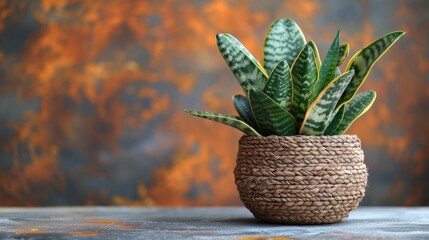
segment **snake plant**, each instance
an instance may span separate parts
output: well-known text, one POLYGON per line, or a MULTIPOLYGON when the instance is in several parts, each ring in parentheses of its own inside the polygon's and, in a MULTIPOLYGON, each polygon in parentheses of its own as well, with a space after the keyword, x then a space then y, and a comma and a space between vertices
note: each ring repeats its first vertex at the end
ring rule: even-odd
POLYGON ((372 105, 376 97, 376 91, 357 92, 365 80, 375 63, 404 33, 403 31, 394 31, 383 36, 356 53, 349 61, 344 73, 340 73, 340 66, 349 55, 349 44, 340 44, 340 37, 338 31, 322 62, 316 44, 312 41, 307 42, 304 35, 298 25, 292 19, 281 19, 274 22, 270 27, 265 39, 262 64, 250 53, 240 41, 230 34, 222 33, 216 35, 217 45, 222 56, 242 88, 244 95, 234 95, 231 100, 239 116, 189 110, 184 110, 189 114, 226 124, 252 136, 261 136, 276 135, 280 136, 301 135, 335 135, 344 134, 354 121, 367 111, 372 105))

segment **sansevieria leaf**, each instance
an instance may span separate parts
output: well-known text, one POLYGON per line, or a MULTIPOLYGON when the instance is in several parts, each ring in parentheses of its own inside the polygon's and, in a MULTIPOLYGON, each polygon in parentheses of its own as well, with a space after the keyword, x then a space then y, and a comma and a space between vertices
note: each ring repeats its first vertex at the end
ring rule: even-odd
POLYGON ((341 75, 341 71, 339 67, 336 67, 335 75, 335 79, 336 78, 341 75))
POLYGON ((229 34, 223 33, 225 34, 217 34, 217 44, 220 52, 222 56, 232 71, 235 77, 240 84, 244 91, 247 92, 251 87, 255 88, 262 89, 268 77, 268 75, 261 65, 257 60, 236 38, 229 34))
POLYGON ((390 33, 383 36, 355 54, 348 63, 347 70, 353 69, 355 70, 355 74, 350 84, 345 91, 342 97, 337 106, 337 108, 351 100, 365 80, 373 66, 378 60, 399 38, 405 34, 405 32, 399 31, 394 32, 390 33))
POLYGON ((266 94, 275 101, 282 107, 286 109, 289 109, 291 101, 292 93, 292 79, 289 66, 285 60, 279 62, 277 66, 275 67, 267 81, 263 91, 266 94))
POLYGON ((309 108, 306 114, 300 129, 300 134, 307 135, 322 135, 326 128, 328 127, 329 121, 342 94, 353 77, 354 71, 350 70, 332 81, 320 94, 314 101, 309 108))
MULTIPOLYGON (((336 67, 335 73, 334 77, 337 78, 341 75, 341 71, 339 67, 336 67)), ((335 113, 340 109, 336 109, 334 113, 335 113)))
POLYGON ((343 105, 343 106, 336 110, 335 111, 333 115, 331 116, 332 120, 331 119, 330 123, 324 132, 323 135, 333 135, 341 123, 342 120, 344 116, 345 110, 345 105, 343 105))
POLYGON ((347 57, 349 53, 350 48, 349 44, 343 44, 345 45, 340 45, 339 52, 339 56, 337 64, 337 66, 340 66, 344 61, 347 57))
POLYGON ((321 64, 322 64, 321 61, 319 52, 317 46, 313 41, 309 41, 308 44, 312 47, 314 55, 315 55, 316 65, 318 70, 320 70, 321 64))
POLYGON ((234 107, 241 118, 248 124, 255 129, 258 129, 257 124, 252 112, 249 101, 247 97, 242 95, 234 95, 232 98, 234 107))
POLYGON ((294 21, 290 19, 285 18, 276 21, 271 25, 265 39, 264 48, 264 67, 269 74, 281 60, 286 60, 290 67, 298 55, 301 50, 304 46, 306 42, 304 35, 298 25, 294 21))
POLYGON ((312 95, 312 91, 314 83, 318 80, 318 75, 317 66, 314 53, 312 47, 308 44, 306 44, 298 56, 291 69, 292 77, 293 92, 292 99, 292 113, 296 120, 301 123, 308 108, 313 100, 312 95))
POLYGON ((254 129, 249 125, 243 121, 238 117, 230 115, 213 113, 200 111, 186 110, 185 111, 185 112, 191 115, 211 120, 230 126, 235 128, 250 136, 260 136, 260 134, 254 129))
POLYGON ((339 55, 339 32, 337 32, 337 34, 332 43, 324 59, 320 68, 319 78, 314 87, 313 92, 313 96, 314 98, 318 96, 321 91, 335 78, 335 73, 338 61, 339 55))
POLYGON ((273 135, 283 136, 296 135, 298 130, 298 125, 293 117, 288 111, 283 108, 272 99, 260 90, 255 89, 251 89, 249 92, 249 99, 252 110, 262 135, 266 136, 273 135))
POLYGON ((355 120, 359 118, 361 116, 371 107, 374 102, 376 98, 376 92, 374 91, 366 91, 356 95, 351 101, 346 104, 345 105, 345 110, 344 117, 341 122, 341 123, 335 131, 335 135, 344 134, 355 120))

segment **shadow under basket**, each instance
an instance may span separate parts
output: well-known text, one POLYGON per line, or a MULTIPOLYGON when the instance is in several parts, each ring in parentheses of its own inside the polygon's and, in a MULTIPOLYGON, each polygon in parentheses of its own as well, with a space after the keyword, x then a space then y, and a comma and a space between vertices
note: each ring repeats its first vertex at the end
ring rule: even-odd
POLYGON ((243 136, 240 140, 236 167, 234 171, 236 185, 240 195, 241 200, 257 219, 269 222, 292 224, 313 224, 336 223, 347 217, 349 212, 357 208, 364 195, 367 182, 368 171, 363 161, 364 156, 360 140, 356 135, 319 136, 305 136, 299 135, 286 137, 276 136, 261 137, 243 136))

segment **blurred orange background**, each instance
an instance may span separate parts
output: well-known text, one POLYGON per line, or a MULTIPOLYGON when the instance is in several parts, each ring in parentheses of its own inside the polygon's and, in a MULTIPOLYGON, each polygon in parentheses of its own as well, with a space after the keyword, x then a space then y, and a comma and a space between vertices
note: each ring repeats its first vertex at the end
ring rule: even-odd
POLYGON ((261 59, 264 35, 271 22, 282 17, 292 18, 300 25, 308 40, 315 40, 323 57, 337 30, 341 29, 341 42, 351 44, 351 55, 384 34, 396 29, 408 32, 374 67, 362 89, 376 89, 378 97, 372 109, 347 132, 359 135, 363 143, 370 175, 364 205, 429 205, 429 38, 429 2, 424 0, 398 1, 363 0, 359 1, 328 0, 262 1, 253 0, 233 1, 220 0, 156 1, 64 1, 52 0, 30 1, 0 1, 0 206, 86 205, 154 205, 167 206, 240 205, 233 177, 238 138, 242 135, 237 130, 204 120, 190 117, 183 113, 184 108, 233 113, 231 95, 240 93, 241 89, 218 52, 215 41, 216 32, 228 32, 240 39, 257 58, 261 59))

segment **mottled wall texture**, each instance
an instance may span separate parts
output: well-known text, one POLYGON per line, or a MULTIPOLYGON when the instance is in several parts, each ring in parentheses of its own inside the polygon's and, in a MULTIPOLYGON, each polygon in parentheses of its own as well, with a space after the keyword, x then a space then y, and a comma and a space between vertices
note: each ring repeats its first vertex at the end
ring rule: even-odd
POLYGON ((240 132, 218 124, 191 117, 183 113, 184 108, 233 113, 231 96, 242 91, 217 50, 214 36, 218 32, 232 32, 260 59, 265 31, 272 21, 284 17, 292 18, 300 25, 309 40, 315 40, 323 57, 337 30, 341 29, 341 42, 350 42, 352 54, 385 33, 400 29, 408 33, 376 65, 363 88, 376 90, 379 96, 372 109, 357 122, 347 133, 359 135, 362 140, 370 175, 364 205, 429 205, 429 12, 429 1, 422 0, 398 1, 354 1, 332 0, 320 1, 300 0, 292 1, 228 0, 78 1, 43 0, 39 1, 0 1, 0 206, 84 205, 158 205, 162 206, 239 205, 240 201, 234 184, 233 171, 240 132))

